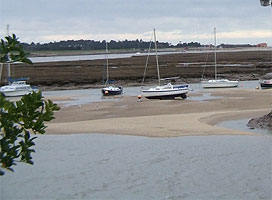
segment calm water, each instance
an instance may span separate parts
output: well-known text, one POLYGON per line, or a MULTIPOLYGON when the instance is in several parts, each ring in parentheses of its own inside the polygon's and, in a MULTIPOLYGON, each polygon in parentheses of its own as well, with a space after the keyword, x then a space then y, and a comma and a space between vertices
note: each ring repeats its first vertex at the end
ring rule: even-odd
MULTIPOLYGON (((33 63, 48 62, 70 61, 89 60, 97 60, 106 59, 105 56, 105 54, 97 54, 95 55, 84 55, 66 56, 57 56, 39 57, 34 57, 30 58, 33 63)), ((122 53, 120 54, 108 54, 108 59, 127 58, 134 56, 146 56, 149 54, 147 53, 143 53, 139 54, 135 53, 122 53)), ((179 53, 181 52, 158 52, 158 55, 163 55, 168 54, 179 53)), ((150 55, 155 55, 155 53, 150 53, 150 55)))
MULTIPOLYGON (((36 57, 30 58, 33 63, 47 62, 51 62, 68 61, 72 61, 87 60, 91 60, 106 59, 105 56, 105 54, 100 54, 98 55, 85 55, 67 56, 56 56, 40 57, 36 57)), ((121 58, 126 58, 131 57, 136 54, 128 53, 130 54, 108 54, 108 58, 110 59, 121 58)))
MULTIPOLYGON (((96 134, 60 135, 51 135, 39 136, 36 143, 34 158, 35 165, 33 166, 19 163, 15 168, 15 173, 7 172, 5 176, 0 177, 0 199, 6 200, 57 199, 62 200, 73 199, 118 200, 136 199, 147 200, 174 199, 178 200, 183 199, 196 200, 194 199, 213 200, 222 199, 241 200, 272 199, 271 189, 272 181, 272 136, 268 134, 259 132, 261 136, 206 136, 167 138, 153 138, 96 134)), ((73 95, 75 100, 63 102, 67 105, 78 105, 95 101, 114 100, 112 99, 101 99, 101 93, 100 89, 54 91, 44 92, 45 97, 73 95)), ((229 121, 218 125, 230 128, 240 129, 245 126, 246 122, 229 121)), ((125 95, 131 96, 138 95, 140 87, 125 88, 125 95)), ((256 82, 243 82, 243 88, 255 88, 256 82)), ((190 85, 193 93, 202 90, 198 83, 190 85)), ((208 92, 201 98, 192 100, 200 101, 212 98, 208 92)))
POLYGON ((194 199, 213 200, 223 199, 230 200, 252 200, 263 199, 268 200, 272 199, 271 189, 272 181, 271 173, 272 167, 271 158, 272 152, 270 136, 219 136, 168 138, 152 138, 96 134, 79 134, 81 135, 54 136, 50 135, 40 136, 36 141, 36 152, 34 156, 35 165, 33 166, 18 163, 14 173, 7 172, 5 176, 0 178, 0 199, 18 200, 45 199, 64 199, 125 200, 129 199, 152 200, 174 199, 178 200, 183 199, 196 200, 194 199))
POLYGON ((257 134, 271 135, 272 137, 272 131, 265 129, 255 128, 257 129, 252 129, 247 126, 247 122, 248 123, 250 119, 246 118, 248 119, 233 120, 229 121, 224 121, 217 124, 217 126, 225 127, 226 128, 239 130, 248 132, 259 133, 257 134))

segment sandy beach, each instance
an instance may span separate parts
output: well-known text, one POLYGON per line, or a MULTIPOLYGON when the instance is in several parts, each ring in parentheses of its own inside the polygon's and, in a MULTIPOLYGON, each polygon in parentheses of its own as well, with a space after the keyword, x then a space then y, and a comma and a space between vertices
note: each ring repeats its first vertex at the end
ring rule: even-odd
MULTIPOLYGON (((219 135, 254 134, 237 130, 228 129, 216 126, 218 122, 237 119, 259 117, 271 111, 272 105, 272 90, 266 90, 235 88, 236 89, 227 89, 203 90, 189 94, 187 99, 183 100, 150 100, 143 98, 141 102, 138 102, 137 96, 114 97, 113 101, 91 103, 84 105, 64 107, 60 103, 61 110, 55 114, 56 119, 48 124, 47 133, 54 134, 98 133, 132 135, 138 136, 157 137, 193 136, 202 135, 219 135), (208 93, 215 98, 202 101, 191 100, 190 96, 201 96, 208 93)), ((50 99, 58 103, 59 97, 50 97, 50 99)), ((67 100, 78 97, 66 96, 67 100)), ((63 100, 63 97, 59 99, 63 100)))

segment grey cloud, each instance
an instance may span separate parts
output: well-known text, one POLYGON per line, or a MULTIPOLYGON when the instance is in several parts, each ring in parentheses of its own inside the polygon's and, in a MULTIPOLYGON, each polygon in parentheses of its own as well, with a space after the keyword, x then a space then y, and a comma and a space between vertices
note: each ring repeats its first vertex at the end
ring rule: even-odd
POLYGON ((217 26, 219 30, 223 31, 265 29, 271 29, 270 20, 265 20, 271 17, 270 10, 260 6, 259 0, 166 0, 82 0, 0 0, 1 4, 0 12, 0 31, 1 37, 5 32, 6 24, 10 24, 11 30, 15 31, 23 38, 33 38, 34 42, 40 36, 58 34, 120 34, 124 33, 137 34, 149 31, 154 27, 166 32, 170 32, 174 30, 179 30, 184 33, 209 33, 213 26, 217 26))

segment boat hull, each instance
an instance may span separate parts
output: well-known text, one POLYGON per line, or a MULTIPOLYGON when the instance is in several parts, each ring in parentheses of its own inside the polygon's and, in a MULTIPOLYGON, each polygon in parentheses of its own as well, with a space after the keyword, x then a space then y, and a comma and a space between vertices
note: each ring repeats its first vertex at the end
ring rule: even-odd
POLYGON ((238 87, 238 81, 233 81, 225 80, 219 81, 221 80, 210 80, 208 81, 202 81, 201 84, 203 88, 233 88, 238 87))
POLYGON ((142 94, 145 98, 150 99, 173 99, 177 97, 180 97, 184 99, 187 97, 188 89, 173 89, 171 90, 156 91, 154 90, 142 90, 142 94))
POLYGON ((23 81, 14 81, 9 85, 3 86, 0 88, 0 92, 3 96, 10 97, 22 96, 33 92, 33 90, 31 86, 25 83, 27 82, 23 81))
POLYGON ((188 86, 187 84, 177 85, 173 85, 170 83, 166 84, 168 85, 159 86, 145 90, 142 90, 142 94, 145 98, 150 99, 173 99, 177 97, 180 97, 184 99, 187 97, 188 89, 189 91, 188 86))
POLYGON ((34 91, 31 89, 29 90, 23 90, 17 91, 19 90, 15 91, 0 91, 1 94, 6 97, 14 97, 26 95, 31 93, 34 91))
POLYGON ((178 97, 181 97, 183 99, 187 98, 187 91, 186 93, 174 94, 158 94, 160 95, 156 94, 144 94, 144 93, 142 94, 146 97, 144 98, 151 99, 158 99, 162 100, 167 99, 174 99, 178 97))

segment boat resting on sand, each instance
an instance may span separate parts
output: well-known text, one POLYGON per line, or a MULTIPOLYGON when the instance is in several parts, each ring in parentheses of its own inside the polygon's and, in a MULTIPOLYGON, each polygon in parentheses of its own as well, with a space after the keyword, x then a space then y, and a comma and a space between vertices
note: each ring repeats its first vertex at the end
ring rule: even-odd
MULTIPOLYGON (((141 92, 144 97, 148 99, 173 99, 177 97, 180 97, 184 99, 187 97, 188 89, 188 84, 173 85, 172 83, 164 84, 161 85, 160 82, 162 80, 166 80, 168 81, 176 78, 177 77, 161 79, 160 78, 159 63, 158 59, 157 48, 157 42, 156 38, 155 29, 153 31, 154 37, 155 51, 156 65, 158 77, 159 84, 157 86, 149 88, 150 89, 142 89, 142 91, 141 92)), ((147 68, 147 63, 146 66, 147 68)))
POLYGON ((213 80, 201 81, 201 84, 203 88, 231 88, 238 87, 239 82, 237 81, 233 81, 226 79, 215 79, 213 80))
POLYGON ((157 87, 147 89, 142 91, 143 96, 148 99, 173 99, 177 97, 180 97, 184 99, 187 97, 188 90, 188 86, 187 84, 181 85, 173 85, 170 83, 169 83, 165 85, 155 86, 157 87))
POLYGON ((22 96, 33 92, 35 90, 28 84, 26 84, 26 81, 15 81, 11 83, 11 84, 3 86, 0 88, 0 92, 3 96, 10 97, 22 96))
POLYGON ((270 80, 262 80, 260 81, 260 85, 262 89, 267 89, 272 88, 272 79, 268 79, 270 80))
POLYGON ((103 88, 102 87, 102 91, 101 89, 103 95, 105 96, 110 95, 121 95, 123 91, 123 90, 122 86, 107 86, 103 88))
POLYGON ((239 81, 234 81, 226 79, 218 79, 217 76, 217 60, 216 43, 216 28, 214 28, 214 61, 215 73, 215 77, 214 79, 201 81, 201 84, 203 88, 231 88, 238 87, 239 81))

